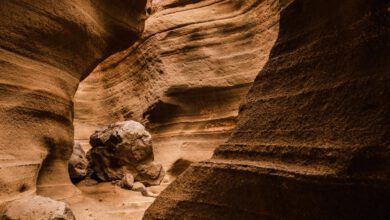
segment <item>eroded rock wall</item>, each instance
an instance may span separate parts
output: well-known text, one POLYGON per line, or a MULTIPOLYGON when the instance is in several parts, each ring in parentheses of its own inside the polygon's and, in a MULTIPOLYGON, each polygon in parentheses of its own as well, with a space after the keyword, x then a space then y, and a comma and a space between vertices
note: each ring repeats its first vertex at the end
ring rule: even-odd
POLYGON ((355 1, 351 0, 295 0, 281 11, 279 36, 273 49, 269 60, 257 77, 240 112, 238 124, 228 142, 219 146, 211 160, 193 165, 161 194, 145 215, 144 219, 384 219, 389 217, 390 187, 389 111, 390 83, 390 13, 388 1, 370 0, 355 1))
POLYGON ((82 142, 87 149, 88 137, 97 127, 117 121, 132 119, 143 122, 152 133, 156 161, 163 163, 166 169, 176 160, 181 158, 193 161, 198 161, 210 158, 214 149, 227 139, 235 125, 239 106, 258 72, 268 59, 269 52, 277 37, 278 23, 278 2, 266 0, 213 0, 197 1, 170 0, 166 1, 153 1, 152 16, 146 22, 145 32, 141 40, 127 50, 112 56, 106 60, 87 78, 81 83, 75 98, 75 139, 82 142))
POLYGON ((36 192, 38 184, 38 193, 55 197, 63 197, 72 191, 73 187, 70 182, 67 170, 67 161, 71 155, 73 142, 73 96, 80 80, 84 78, 104 58, 117 51, 128 47, 138 38, 143 29, 143 24, 146 17, 146 9, 147 1, 117 0, 113 1, 87 0, 56 1, 44 0, 25 1, 21 0, 0 1, 0 189, 0 203, 6 201, 14 199, 22 194, 32 194, 36 192))

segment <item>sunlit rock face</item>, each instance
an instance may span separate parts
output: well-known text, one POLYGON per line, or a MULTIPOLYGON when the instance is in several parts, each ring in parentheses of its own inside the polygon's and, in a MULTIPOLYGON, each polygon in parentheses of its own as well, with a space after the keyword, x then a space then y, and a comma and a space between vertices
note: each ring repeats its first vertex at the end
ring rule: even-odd
POLYGON ((39 194, 55 197, 65 197, 72 192, 67 169, 67 161, 71 155, 73 143, 73 96, 80 80, 84 78, 102 59, 117 51, 128 47, 138 38, 143 29, 147 4, 146 0, 117 0, 113 1, 95 0, 77 0, 61 1, 39 0, 30 1, 16 0, 0 1, 0 140, 0 203, 7 200, 11 200, 24 193, 35 193, 37 182, 39 194), (58 185, 63 189, 58 191, 58 185))
POLYGON ((193 165, 161 194, 146 213, 144 219, 366 219, 384 219, 389 217, 390 191, 390 123, 389 119, 390 75, 390 14, 388 1, 364 0, 317 0, 295 0, 281 10, 279 37, 271 52, 270 59, 257 77, 240 111, 238 124, 229 140, 216 150, 211 160, 193 165))
POLYGON ((112 56, 99 65, 92 74, 81 83, 75 97, 75 138, 88 148, 88 137, 97 127, 119 121, 131 119, 143 122, 152 134, 155 156, 155 160, 162 163, 166 170, 178 159, 198 161, 210 158, 214 149, 227 139, 235 125, 239 106, 258 72, 262 68, 277 37, 278 23, 278 5, 277 1, 247 0, 230 0, 178 1, 166 0, 168 1, 154 1, 150 17, 147 21, 143 37, 127 50, 112 56))

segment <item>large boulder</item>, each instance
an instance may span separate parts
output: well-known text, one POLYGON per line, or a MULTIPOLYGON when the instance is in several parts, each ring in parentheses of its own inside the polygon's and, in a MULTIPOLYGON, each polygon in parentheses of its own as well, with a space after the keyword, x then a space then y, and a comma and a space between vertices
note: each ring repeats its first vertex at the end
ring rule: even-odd
POLYGON ((17 200, 15 200, 5 205, 0 211, 1 219, 20 220, 40 219, 45 220, 75 220, 74 215, 71 210, 66 203, 58 201, 48 198, 40 196, 33 196, 31 197, 27 197, 17 200))
POLYGON ((68 164, 68 169, 70 177, 73 183, 78 182, 86 177, 88 173, 88 161, 85 152, 82 148, 79 142, 75 142, 74 145, 72 154, 68 164))
POLYGON ((165 174, 161 164, 153 163, 154 158, 151 135, 142 124, 134 121, 124 121, 115 123, 97 130, 90 138, 90 142, 92 149, 87 153, 90 161, 90 166, 95 176, 102 181, 111 181, 120 180, 127 174, 132 174, 135 180, 146 185, 156 185, 160 184, 165 174))

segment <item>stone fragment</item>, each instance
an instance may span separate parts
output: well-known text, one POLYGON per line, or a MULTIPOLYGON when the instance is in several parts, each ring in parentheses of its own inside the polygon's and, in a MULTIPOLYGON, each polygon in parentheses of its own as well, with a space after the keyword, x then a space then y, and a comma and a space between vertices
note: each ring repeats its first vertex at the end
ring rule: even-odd
POLYGON ((142 164, 136 167, 136 169, 138 173, 137 177, 135 179, 136 181, 145 182, 144 180, 148 180, 147 183, 147 185, 158 185, 161 183, 162 179, 165 175, 165 172, 161 164, 157 164, 157 163, 152 162, 147 164, 142 164))
POLYGON ((17 200, 15 200, 7 204, 1 211, 1 219, 18 220, 36 220, 40 219, 45 220, 75 220, 75 217, 71 210, 66 203, 58 201, 48 198, 40 196, 35 196, 31 197, 27 197, 17 200))
POLYGON ((141 192, 142 195, 148 197, 157 197, 158 195, 149 191, 145 186, 145 185, 140 182, 135 182, 132 188, 133 191, 136 191, 141 192))
POLYGON ((75 142, 74 145, 72 154, 68 164, 68 169, 71 180, 75 183, 80 181, 86 177, 88 173, 88 161, 86 155, 79 142, 75 142))
POLYGON ((148 190, 144 190, 146 191, 142 191, 142 195, 146 197, 151 197, 155 198, 159 195, 158 194, 151 192, 148 190))
POLYGON ((129 173, 125 175, 122 179, 120 183, 120 186, 125 189, 132 189, 134 184, 134 178, 132 174, 129 173))
POLYGON ((135 191, 141 192, 146 191, 146 189, 145 185, 140 182, 135 182, 133 185, 132 190, 135 191))

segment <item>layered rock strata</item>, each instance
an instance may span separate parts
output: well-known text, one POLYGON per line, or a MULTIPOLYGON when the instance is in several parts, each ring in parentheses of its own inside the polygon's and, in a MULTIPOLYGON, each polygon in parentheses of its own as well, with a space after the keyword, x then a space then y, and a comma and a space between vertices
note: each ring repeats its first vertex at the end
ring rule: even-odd
POLYGON ((143 122, 152 133, 154 142, 155 159, 167 169, 179 158, 191 161, 198 161, 210 158, 214 149, 227 139, 235 125, 239 105, 247 92, 251 83, 268 58, 269 52, 277 36, 278 24, 278 5, 277 1, 247 0, 213 0, 197 1, 170 0, 166 1, 154 1, 150 18, 147 20, 143 37, 126 51, 114 55, 106 60, 87 78, 81 83, 75 97, 75 138, 88 148, 88 138, 97 126, 130 119, 143 122))
POLYGON ((137 39, 143 29, 143 24, 146 17, 147 0, 117 0, 113 1, 93 0, 52 1, 48 0, 25 1, 16 0, 0 1, 0 122, 0 202, 14 199, 23 193, 28 194, 35 193, 38 184, 38 193, 55 197, 63 197, 72 191, 73 187, 70 182, 67 167, 67 162, 72 152, 73 140, 73 96, 80 80, 86 77, 102 59, 117 51, 128 47, 137 39))
POLYGON ((390 14, 388 1, 370 0, 353 1, 323 0, 294 0, 285 8, 281 10, 279 37, 264 68, 257 77, 240 111, 238 125, 227 143, 218 147, 211 160, 193 165, 161 194, 148 210, 143 219, 386 219, 390 214, 390 144, 389 98, 390 94, 390 14))

